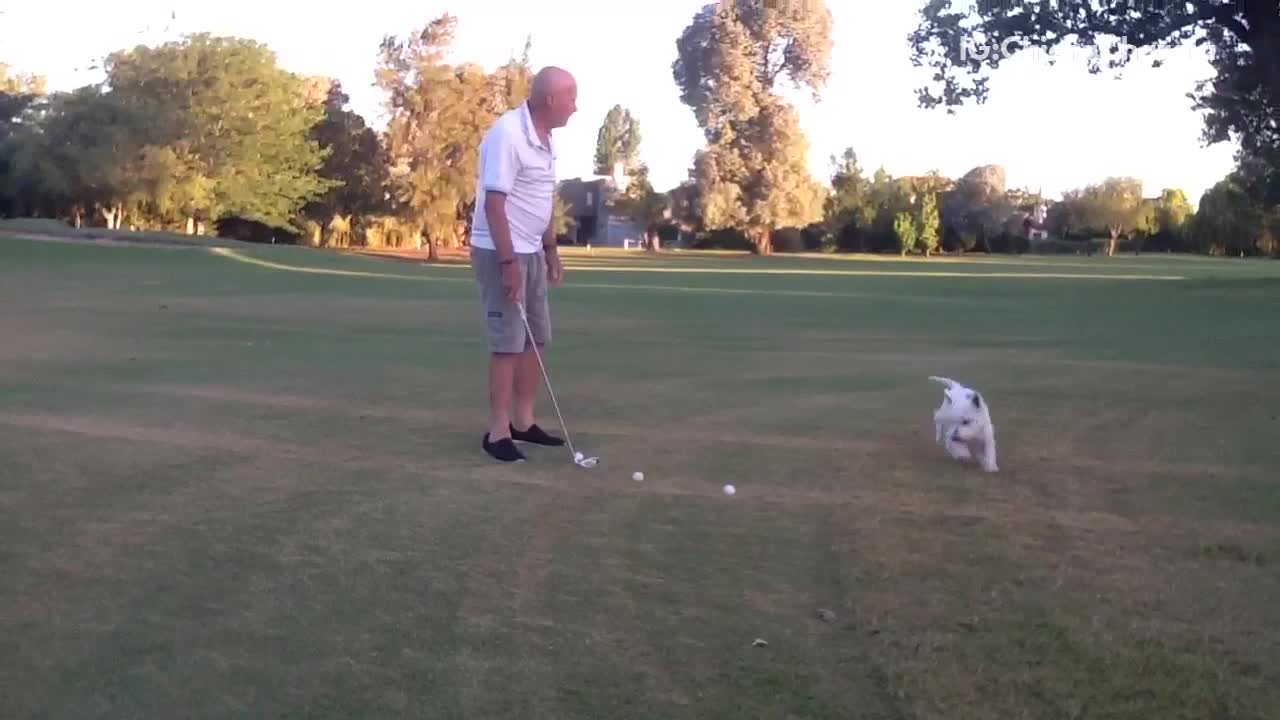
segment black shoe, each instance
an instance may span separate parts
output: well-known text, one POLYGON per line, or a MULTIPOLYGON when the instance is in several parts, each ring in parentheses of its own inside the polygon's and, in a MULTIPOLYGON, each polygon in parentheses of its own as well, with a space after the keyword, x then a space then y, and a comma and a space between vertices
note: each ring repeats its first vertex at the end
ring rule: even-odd
POLYGON ((504 438, 491 443, 489 437, 489 433, 485 433, 483 440, 483 449, 493 458, 503 462, 521 462, 526 459, 516 446, 511 438, 504 438))
POLYGON ((509 429, 514 440, 533 443, 546 446, 562 446, 566 443, 563 439, 550 435, 543 430, 535 423, 530 426, 527 430, 523 431, 517 430, 512 424, 509 429))

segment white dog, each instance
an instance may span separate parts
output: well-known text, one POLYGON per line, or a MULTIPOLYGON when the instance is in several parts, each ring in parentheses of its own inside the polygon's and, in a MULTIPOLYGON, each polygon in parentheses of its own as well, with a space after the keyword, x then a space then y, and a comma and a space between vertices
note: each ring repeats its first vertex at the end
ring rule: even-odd
POLYGON ((934 413, 936 440, 956 460, 975 460, 987 472, 998 472, 996 449, 995 432, 988 405, 980 393, 948 378, 930 375, 929 379, 944 386, 944 399, 934 413))

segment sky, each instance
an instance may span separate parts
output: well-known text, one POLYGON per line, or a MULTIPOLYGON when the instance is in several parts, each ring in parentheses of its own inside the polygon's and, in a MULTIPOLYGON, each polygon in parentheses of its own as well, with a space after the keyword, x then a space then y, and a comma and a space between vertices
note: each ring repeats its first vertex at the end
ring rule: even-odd
MULTIPOLYGON (((360 113, 375 127, 382 127, 380 92, 372 84, 379 43, 386 34, 405 36, 446 11, 459 18, 453 60, 474 61, 492 69, 520 51, 531 35, 533 66, 558 65, 574 73, 579 85, 578 113, 558 133, 561 178, 591 176, 596 134, 610 106, 621 103, 641 122, 641 153, 655 186, 664 190, 682 182, 703 139, 691 110, 682 104, 671 71, 677 37, 705 0, 549 0, 427 0, 414 3, 362 0, 335 14, 316 12, 322 3, 291 0, 136 1, 125 11, 122 4, 63 0, 0 0, 0 62, 47 76, 51 90, 70 89, 103 78, 92 65, 113 50, 174 39, 183 33, 200 31, 253 38, 271 47, 284 67, 294 72, 338 78, 360 113)), ((1140 177, 1148 197, 1169 186, 1183 189, 1192 203, 1233 167, 1231 144, 1205 147, 1200 140, 1202 121, 1185 95, 1212 73, 1201 51, 1191 47, 1163 51, 1164 66, 1156 70, 1140 61, 1118 78, 1087 74, 1084 58, 1068 56, 1051 68, 1044 57, 1015 58, 992 77, 989 102, 950 114, 917 108, 915 90, 929 75, 927 68, 912 68, 907 40, 923 0, 827 0, 834 17, 832 71, 819 102, 797 102, 810 147, 809 167, 817 180, 829 178, 830 158, 852 146, 868 175, 881 165, 892 175, 921 175, 935 169, 956 178, 978 165, 999 164, 1005 167, 1009 187, 1043 191, 1049 198, 1113 174, 1140 177)))

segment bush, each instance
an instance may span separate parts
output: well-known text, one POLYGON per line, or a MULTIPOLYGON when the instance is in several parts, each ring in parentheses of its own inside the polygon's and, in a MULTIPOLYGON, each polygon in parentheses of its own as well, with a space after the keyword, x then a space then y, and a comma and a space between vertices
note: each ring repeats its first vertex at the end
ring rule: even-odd
POLYGON ((1053 238, 1031 241, 1030 252, 1035 254, 1056 255, 1064 255, 1083 254, 1085 250, 1084 244, 1080 242, 1053 238))
POLYGON ((791 253, 802 252, 807 249, 804 236, 802 232, 799 228, 789 227, 779 229, 774 231, 771 238, 774 252, 785 253, 791 253))
POLYGON ((362 242, 364 246, 371 249, 394 248, 417 248, 418 244, 416 235, 407 228, 397 219, 391 216, 378 216, 363 219, 355 232, 356 242, 362 242))
POLYGON ((996 254, 1005 254, 1011 252, 1011 236, 1003 232, 986 237, 988 252, 996 254))
POLYGON ((300 233, 272 226, 253 220, 236 217, 225 217, 214 223, 215 232, 218 236, 246 242, 272 244, 296 244, 302 237, 300 233))
POLYGON ((692 249, 754 251, 754 245, 745 233, 739 230, 726 228, 712 231, 705 231, 697 235, 691 245, 692 249))
POLYGON ((849 223, 837 229, 833 239, 837 250, 845 252, 866 252, 866 231, 853 223, 849 223))

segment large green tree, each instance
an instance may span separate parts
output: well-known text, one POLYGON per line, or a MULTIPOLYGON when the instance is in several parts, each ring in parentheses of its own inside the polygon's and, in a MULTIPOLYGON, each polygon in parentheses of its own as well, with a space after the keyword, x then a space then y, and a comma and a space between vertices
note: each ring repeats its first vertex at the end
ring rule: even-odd
POLYGON ((147 158, 143 153, 145 140, 141 131, 142 118, 137 109, 95 86, 86 86, 72 92, 50 95, 47 112, 41 123, 41 134, 35 144, 56 169, 65 194, 66 210, 79 228, 86 213, 99 213, 109 228, 121 228, 127 211, 139 216, 147 196, 147 158))
POLYGON ((388 163, 377 133, 367 125, 363 117, 348 108, 349 98, 338 81, 331 81, 325 93, 323 120, 312 129, 311 138, 328 153, 320 170, 320 176, 336 183, 324 194, 304 206, 304 213, 322 227, 350 225, 352 217, 382 212, 385 208, 385 195, 388 178, 388 163))
POLYGON ((961 247, 967 251, 980 245, 990 251, 992 241, 1001 231, 1014 209, 1008 192, 1005 168, 999 165, 982 165, 973 168, 955 182, 941 198, 940 207, 942 224, 958 236, 961 247))
POLYGON ((1181 189, 1164 188, 1158 198, 1143 198, 1139 222, 1136 227, 1140 236, 1135 243, 1135 253, 1139 251, 1144 244, 1151 244, 1166 249, 1183 249, 1183 241, 1187 225, 1195 211, 1181 189))
POLYGON ((1106 249, 1107 256, 1114 255, 1119 235, 1136 230, 1141 221, 1143 205, 1143 191, 1140 179, 1125 177, 1109 177, 1098 183, 1089 185, 1071 196, 1073 206, 1072 215, 1085 227, 1098 231, 1105 231, 1109 234, 1106 249))
POLYGON ((46 180, 60 186, 58 179, 53 177, 55 170, 36 145, 40 140, 38 129, 32 124, 38 121, 41 111, 40 100, 45 88, 44 77, 14 72, 8 64, 0 62, 0 217, 33 211, 32 203, 37 199, 46 180))
POLYGON ((465 235, 474 201, 479 142, 496 117, 525 99, 532 75, 525 60, 509 63, 491 75, 475 64, 451 65, 445 58, 456 31, 457 18, 446 13, 430 21, 425 27, 403 39, 390 36, 384 38, 375 82, 387 94, 384 104, 389 117, 383 141, 391 164, 390 189, 399 214, 426 239, 432 259, 437 256, 437 246, 456 247, 465 235))
POLYGON ((855 151, 852 147, 845 149, 839 157, 830 157, 831 171, 830 181, 832 190, 824 205, 824 212, 828 230, 837 236, 837 246, 844 250, 861 249, 860 240, 870 229, 876 215, 876 210, 871 198, 871 180, 864 176, 855 151))
POLYGON ((1000 0, 927 0, 921 8, 919 25, 909 36, 913 64, 932 68, 931 82, 917 91, 922 107, 945 106, 949 111, 969 101, 985 102, 990 73, 1011 56, 1033 49, 1050 50, 1069 43, 1096 50, 1088 65, 1091 72, 1122 69, 1143 50, 1152 54, 1190 42, 1207 46, 1215 77, 1198 84, 1190 95, 1195 109, 1205 112, 1203 140, 1214 143, 1234 138, 1239 144, 1240 179, 1254 194, 1270 203, 1280 203, 1280 50, 1280 0, 1172 0, 1165 2, 1007 2, 1000 0))
POLYGON ((829 75, 832 17, 823 1, 782 4, 765 0, 722 0, 702 7, 676 41, 677 57, 671 68, 683 102, 691 108, 708 144, 695 163, 695 177, 701 188, 702 224, 709 230, 732 228, 746 231, 759 254, 771 253, 771 232, 782 227, 807 225, 822 218, 824 191, 807 170, 807 145, 796 110, 779 95, 786 83, 818 96, 829 75))
POLYGON ((240 38, 196 34, 155 47, 139 47, 110 54, 105 63, 109 92, 142 117, 141 132, 158 163, 171 165, 184 186, 172 188, 171 199, 187 206, 188 226, 235 217, 289 230, 303 205, 333 186, 317 174, 326 155, 309 133, 324 116, 323 105, 307 94, 305 80, 278 67, 274 53, 259 42, 240 38))
POLYGON ((1187 224, 1187 233, 1199 251, 1216 255, 1227 254, 1231 255, 1274 254, 1280 253, 1280 207, 1264 205, 1251 196, 1247 189, 1248 181, 1237 169, 1204 193, 1200 199, 1199 208, 1187 224))
POLYGON ((632 175, 639 169, 640 163, 639 151, 641 139, 639 123, 631 114, 630 110, 624 108, 620 105, 615 105, 608 112, 598 132, 594 170, 597 175, 611 175, 618 164, 622 165, 623 172, 628 175, 632 175))

